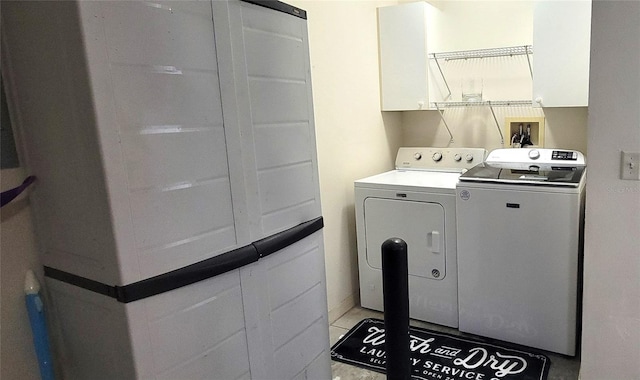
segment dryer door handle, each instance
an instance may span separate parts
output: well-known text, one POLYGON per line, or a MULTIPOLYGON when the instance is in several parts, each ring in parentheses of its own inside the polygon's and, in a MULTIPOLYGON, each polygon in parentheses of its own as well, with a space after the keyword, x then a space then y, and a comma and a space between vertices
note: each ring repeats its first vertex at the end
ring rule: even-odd
POLYGON ((432 231, 427 234, 427 243, 433 253, 440 253, 440 232, 438 231, 432 231))

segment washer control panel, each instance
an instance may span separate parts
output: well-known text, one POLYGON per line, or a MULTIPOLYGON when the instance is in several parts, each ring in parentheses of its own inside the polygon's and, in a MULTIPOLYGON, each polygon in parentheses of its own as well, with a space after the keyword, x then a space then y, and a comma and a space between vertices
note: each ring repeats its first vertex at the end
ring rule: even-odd
POLYGON ((586 166, 586 161, 584 156, 580 151, 559 149, 533 148, 504 148, 491 151, 487 157, 486 162, 491 164, 518 163, 525 165, 533 164, 540 165, 571 166, 586 166))
POLYGON ((483 162, 487 153, 485 149, 481 148, 446 148, 424 147, 403 147, 399 149, 396 159, 396 169, 401 169, 442 171, 461 172, 483 162))

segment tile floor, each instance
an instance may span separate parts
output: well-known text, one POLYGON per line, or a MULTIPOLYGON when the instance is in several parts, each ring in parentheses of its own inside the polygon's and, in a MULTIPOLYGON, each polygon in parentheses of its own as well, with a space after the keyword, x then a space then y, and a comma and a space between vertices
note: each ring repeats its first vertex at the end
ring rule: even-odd
MULTIPOLYGON (((333 323, 330 327, 330 341, 332 345, 345 333, 363 319, 369 317, 383 319, 382 313, 358 307, 354 307, 333 323)), ((551 359, 551 365, 548 377, 548 380, 574 380, 578 379, 580 363, 579 357, 574 358, 555 354, 548 352, 544 352, 551 359)), ((386 380, 386 375, 346 364, 332 361, 332 366, 333 380, 386 380)), ((464 335, 457 330, 438 325, 417 321, 411 320, 411 325, 449 333, 457 335, 464 335)))

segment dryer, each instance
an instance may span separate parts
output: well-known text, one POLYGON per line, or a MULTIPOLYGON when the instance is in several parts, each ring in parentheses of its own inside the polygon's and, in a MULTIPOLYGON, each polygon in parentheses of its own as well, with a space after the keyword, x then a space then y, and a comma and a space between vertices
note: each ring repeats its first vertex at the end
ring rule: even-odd
POLYGON ((578 151, 555 149, 498 149, 491 152, 484 163, 478 165, 461 176, 457 188, 458 263, 460 320, 458 328, 462 331, 568 355, 575 355, 580 301, 582 238, 586 173, 586 163, 583 155, 578 151))
POLYGON ((409 297, 410 318, 453 327, 458 327, 455 197, 455 190, 460 174, 465 170, 483 161, 486 151, 480 148, 407 148, 399 148, 396 160, 397 169, 355 181, 355 202, 361 307, 383 311, 383 300, 381 250, 382 243, 389 238, 397 237, 406 241, 408 247, 409 297))

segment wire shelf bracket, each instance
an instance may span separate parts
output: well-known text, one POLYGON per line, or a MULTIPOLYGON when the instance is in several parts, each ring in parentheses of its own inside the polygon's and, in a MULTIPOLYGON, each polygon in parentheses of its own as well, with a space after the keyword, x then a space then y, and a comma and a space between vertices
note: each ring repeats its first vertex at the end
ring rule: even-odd
POLYGON ((438 103, 434 103, 437 110, 446 128, 446 129, 450 136, 450 140, 449 143, 451 146, 454 142, 454 138, 449 127, 445 117, 444 116, 444 110, 441 110, 438 105, 438 103))
POLYGON ((489 108, 495 122, 496 127, 499 133, 501 141, 501 146, 504 146, 504 136, 500 127, 499 123, 495 114, 494 107, 520 107, 524 106, 529 107, 533 104, 531 100, 504 100, 500 101, 484 101, 450 102, 432 102, 431 105, 436 108, 450 136, 450 144, 454 142, 453 136, 444 115, 444 109, 447 108, 476 107, 484 106, 489 108))

